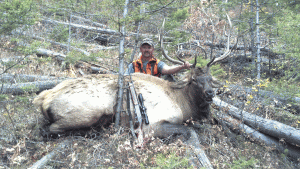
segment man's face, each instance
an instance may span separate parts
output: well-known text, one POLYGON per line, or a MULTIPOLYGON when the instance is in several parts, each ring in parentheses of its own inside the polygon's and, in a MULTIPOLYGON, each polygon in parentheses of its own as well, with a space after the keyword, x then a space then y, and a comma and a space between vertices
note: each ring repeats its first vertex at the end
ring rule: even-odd
POLYGON ((148 44, 143 44, 140 48, 140 50, 142 54, 143 57, 152 57, 152 56, 154 49, 153 47, 148 44))

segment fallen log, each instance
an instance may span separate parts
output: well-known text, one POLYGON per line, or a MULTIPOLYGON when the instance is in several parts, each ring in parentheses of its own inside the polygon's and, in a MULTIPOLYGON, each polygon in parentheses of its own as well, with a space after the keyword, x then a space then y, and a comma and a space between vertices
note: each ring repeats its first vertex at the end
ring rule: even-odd
POLYGON ((108 28, 108 26, 107 25, 92 21, 92 20, 81 17, 80 16, 72 15, 72 18, 75 18, 81 21, 87 22, 93 25, 104 28, 108 28))
MULTIPOLYGON (((47 39, 37 36, 33 35, 32 34, 25 31, 26 32, 23 32, 16 30, 16 32, 25 36, 27 36, 37 40, 46 41, 51 43, 52 44, 57 45, 66 49, 70 46, 69 45, 57 42, 47 39)), ((70 47, 71 49, 81 52, 86 55, 89 56, 90 54, 90 53, 82 49, 71 46, 70 47)), ((36 51, 42 50, 42 51, 47 49, 39 49, 36 51)), ((62 55, 61 53, 62 57, 64 57, 63 54, 62 55)))
POLYGON ((12 74, 6 73, 1 75, 0 76, 0 82, 5 83, 10 83, 27 82, 44 81, 48 80, 63 79, 65 78, 61 78, 50 76, 44 76, 34 75, 18 74, 12 74))
POLYGON ((300 146, 300 130, 298 130, 290 126, 281 123, 277 121, 266 119, 249 113, 245 111, 243 111, 231 105, 230 105, 216 97, 213 99, 213 103, 217 106, 221 108, 225 108, 229 114, 238 119, 243 121, 246 124, 261 132, 280 139, 284 139, 287 143, 295 144, 300 146))
MULTIPOLYGON (((34 36, 30 36, 34 39, 50 42, 52 44, 57 45, 66 49, 69 47, 69 45, 57 42, 51 40, 45 39, 41 37, 34 36)), ((70 47, 70 49, 78 51, 82 53, 87 56, 91 55, 90 54, 90 53, 82 49, 71 46, 70 47)))
POLYGON ((71 26, 77 28, 83 29, 89 31, 91 31, 104 34, 119 35, 120 35, 120 32, 118 32, 114 30, 110 29, 106 29, 95 27, 82 25, 71 23, 64 22, 58 21, 47 19, 43 19, 42 22, 47 23, 61 24, 71 26))
POLYGON ((60 61, 64 61, 66 57, 66 55, 49 50, 40 48, 36 50, 36 53, 39 55, 49 56, 53 56, 60 61))
POLYGON ((106 69, 106 67, 91 63, 90 63, 83 61, 77 61, 77 64, 76 62, 75 67, 80 68, 87 69, 93 73, 108 74, 116 74, 116 72, 108 69, 107 67, 106 69))
POLYGON ((24 59, 26 57, 22 56, 13 56, 15 57, 6 58, 2 58, 0 59, 0 63, 3 63, 1 64, 15 61, 19 61, 24 59))
MULTIPOLYGON (((202 166, 199 168, 204 167, 208 169, 213 169, 213 168, 208 158, 205 153, 201 148, 200 145, 201 145, 198 139, 198 136, 194 130, 195 129, 190 128, 189 130, 191 134, 191 136, 189 140, 187 141, 187 145, 189 145, 192 150, 195 154, 197 159, 200 163, 202 166)), ((187 151, 188 154, 191 154, 191 152, 187 151)), ((192 161, 195 159, 189 159, 192 161)), ((196 167, 198 166, 193 166, 196 167)))
MULTIPOLYGON (((42 22, 43 23, 57 24, 61 24, 69 26, 70 25, 72 27, 82 29, 89 31, 90 31, 103 34, 115 35, 120 36, 121 34, 120 32, 110 29, 106 29, 95 27, 83 25, 66 22, 64 22, 53 20, 47 19, 43 19, 42 22)), ((140 34, 143 38, 148 37, 153 37, 158 39, 160 37, 157 35, 153 35, 155 36, 148 34, 140 34)), ((136 36, 137 33, 129 32, 128 33, 127 31, 126 36, 136 36)), ((171 37, 164 37, 164 38, 169 40, 171 41, 174 39, 171 37)))
POLYGON ((265 144, 266 146, 270 146, 271 147, 275 146, 278 151, 285 154, 285 153, 289 156, 297 160, 300 158, 300 148, 292 145, 288 143, 283 143, 285 144, 280 143, 279 139, 269 136, 258 131, 252 128, 245 124, 243 124, 239 121, 230 117, 231 116, 226 115, 226 113, 222 113, 215 112, 214 114, 218 122, 229 127, 230 129, 236 133, 240 134, 247 138, 250 138, 250 140, 265 144), (286 148, 288 151, 286 152, 286 148))
POLYGON ((65 147, 69 145, 71 141, 67 139, 68 140, 65 140, 61 143, 51 152, 38 161, 29 168, 30 169, 36 169, 45 168, 45 165, 53 158, 57 155, 59 151, 63 150, 65 147))
MULTIPOLYGON (((261 51, 261 55, 264 56, 269 56, 275 58, 279 55, 282 55, 279 53, 275 53, 270 49, 266 48, 262 48, 260 49, 261 51)), ((254 51, 258 50, 256 48, 252 48, 243 46, 236 46, 232 45, 231 44, 230 49, 239 50, 254 51)), ((206 46, 209 46, 215 48, 226 48, 226 45, 219 43, 221 44, 215 44, 209 41, 208 41, 204 42, 205 47, 206 46)))
POLYGON ((100 46, 101 47, 92 48, 94 49, 89 49, 89 51, 94 52, 96 52, 100 50, 109 50, 116 49, 119 47, 117 46, 104 47, 100 46))
POLYGON ((64 80, 58 79, 56 80, 50 80, 34 82, 30 82, 17 84, 4 84, 0 85, 0 94, 8 94, 19 95, 27 93, 38 93, 43 91, 44 90, 50 89, 54 87, 58 84, 64 80))

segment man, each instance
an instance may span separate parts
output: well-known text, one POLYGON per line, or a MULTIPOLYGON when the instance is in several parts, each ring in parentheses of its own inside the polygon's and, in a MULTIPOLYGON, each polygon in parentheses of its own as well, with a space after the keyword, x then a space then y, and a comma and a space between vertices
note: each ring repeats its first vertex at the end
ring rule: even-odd
POLYGON ((150 74, 154 76, 161 77, 161 75, 170 75, 178 72, 183 69, 189 69, 191 65, 189 62, 186 62, 182 65, 167 66, 164 62, 157 59, 153 56, 154 46, 153 42, 151 39, 147 38, 145 39, 144 39, 142 43, 141 42, 140 50, 142 54, 140 58, 136 60, 129 64, 128 68, 125 73, 126 74, 130 74, 136 72, 144 73, 146 74, 150 74))

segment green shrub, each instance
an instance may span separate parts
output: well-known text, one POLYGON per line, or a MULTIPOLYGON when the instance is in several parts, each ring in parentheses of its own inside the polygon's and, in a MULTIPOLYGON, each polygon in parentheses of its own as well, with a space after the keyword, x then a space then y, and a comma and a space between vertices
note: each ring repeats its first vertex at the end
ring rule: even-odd
POLYGON ((50 36, 52 38, 59 42, 66 42, 68 40, 69 34, 69 28, 64 26, 65 25, 60 24, 59 25, 55 27, 50 36))
POLYGON ((175 153, 165 154, 161 154, 163 153, 156 155, 156 164, 160 167, 155 167, 158 169, 162 168, 163 169, 181 168, 192 168, 191 166, 189 167, 188 160, 187 158, 177 157, 175 153))
POLYGON ((235 169, 239 169, 244 168, 242 169, 249 168, 255 168, 255 165, 258 161, 252 157, 250 160, 247 160, 246 157, 242 156, 241 156, 239 160, 235 160, 234 159, 233 164, 227 164, 230 168, 235 169))

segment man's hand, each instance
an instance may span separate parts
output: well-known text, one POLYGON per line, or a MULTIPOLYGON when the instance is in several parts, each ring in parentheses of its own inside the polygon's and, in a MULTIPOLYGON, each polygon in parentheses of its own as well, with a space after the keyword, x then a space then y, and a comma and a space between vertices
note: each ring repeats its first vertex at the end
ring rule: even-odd
POLYGON ((190 63, 186 61, 183 65, 177 65, 171 66, 165 65, 163 69, 162 70, 162 74, 173 74, 178 72, 183 69, 191 69, 189 68, 193 65, 191 64, 190 63))
POLYGON ((187 60, 182 66, 183 69, 191 69, 189 68, 193 65, 191 64, 190 64, 187 60))

